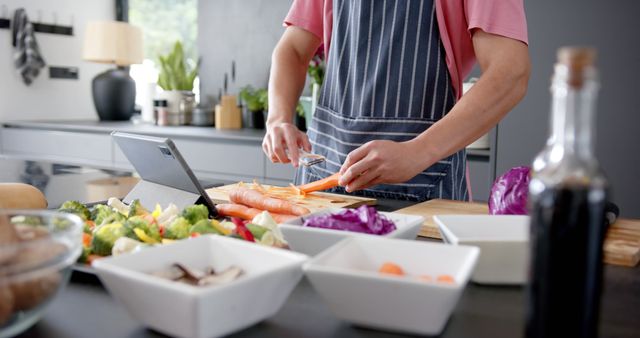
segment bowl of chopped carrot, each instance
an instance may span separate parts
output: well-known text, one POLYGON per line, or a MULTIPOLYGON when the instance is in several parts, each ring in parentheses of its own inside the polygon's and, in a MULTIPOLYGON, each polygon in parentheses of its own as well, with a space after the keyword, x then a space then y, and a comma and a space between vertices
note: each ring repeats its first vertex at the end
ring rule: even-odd
POLYGON ((355 325, 388 331, 414 334, 435 335, 441 333, 456 305, 473 271, 479 255, 479 248, 464 246, 455 246, 419 241, 367 236, 356 236, 345 239, 311 259, 303 267, 308 278, 313 286, 333 313, 339 318, 355 325))

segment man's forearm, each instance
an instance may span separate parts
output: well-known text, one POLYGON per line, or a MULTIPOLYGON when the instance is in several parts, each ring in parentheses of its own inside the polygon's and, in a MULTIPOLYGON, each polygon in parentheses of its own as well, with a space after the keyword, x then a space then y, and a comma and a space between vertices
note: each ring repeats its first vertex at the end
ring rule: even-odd
MULTIPOLYGON (((425 168, 442 159, 458 151, 489 131, 522 99, 526 92, 530 69, 526 46, 517 42, 508 41, 503 51, 496 53, 498 55, 481 55, 479 59, 483 73, 479 80, 457 103, 446 116, 408 143, 420 154, 425 168)), ((490 42, 479 47, 485 50, 494 47, 490 42)))
POLYGON ((301 93, 303 89, 306 78, 306 73, 308 62, 302 61, 293 48, 286 46, 279 46, 274 51, 272 59, 271 74, 269 82, 269 113, 267 123, 286 122, 291 122, 301 93))

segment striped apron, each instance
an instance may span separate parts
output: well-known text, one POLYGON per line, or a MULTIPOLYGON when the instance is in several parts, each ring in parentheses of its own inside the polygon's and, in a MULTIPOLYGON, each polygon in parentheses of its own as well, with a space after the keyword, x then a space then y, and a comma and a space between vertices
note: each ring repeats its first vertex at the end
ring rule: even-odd
MULTIPOLYGON (((332 42, 328 57, 325 79, 308 134, 314 153, 326 156, 326 162, 307 168, 301 167, 297 176, 305 183, 323 178, 338 171, 349 153, 369 141, 382 139, 400 142, 414 138, 443 117, 453 106, 455 102, 437 23, 434 0, 334 0, 332 42)), ((444 158, 406 182, 398 184, 382 184, 354 193, 362 196, 417 201, 439 198, 467 200, 467 189, 465 177, 465 151, 461 150, 451 156, 444 158)), ((338 187, 332 192, 345 193, 344 188, 338 187)))

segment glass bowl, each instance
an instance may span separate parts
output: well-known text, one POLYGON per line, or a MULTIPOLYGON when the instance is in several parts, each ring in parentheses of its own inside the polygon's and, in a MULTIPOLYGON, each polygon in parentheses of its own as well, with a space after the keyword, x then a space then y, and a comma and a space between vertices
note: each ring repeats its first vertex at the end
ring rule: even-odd
POLYGON ((0 338, 15 336, 30 327, 40 319, 43 311, 69 281, 71 266, 81 254, 82 219, 75 215, 43 210, 0 210, 0 338))

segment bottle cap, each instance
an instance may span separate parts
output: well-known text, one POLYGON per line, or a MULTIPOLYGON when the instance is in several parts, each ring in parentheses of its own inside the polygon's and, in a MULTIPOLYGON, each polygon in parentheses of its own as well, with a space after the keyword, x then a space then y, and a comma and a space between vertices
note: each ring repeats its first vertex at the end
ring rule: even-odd
POLYGON ((579 47, 571 46, 569 47, 563 47, 557 50, 557 63, 567 67, 568 73, 567 79, 570 85, 576 87, 580 87, 586 79, 592 77, 597 53, 595 49, 591 47, 579 47))

